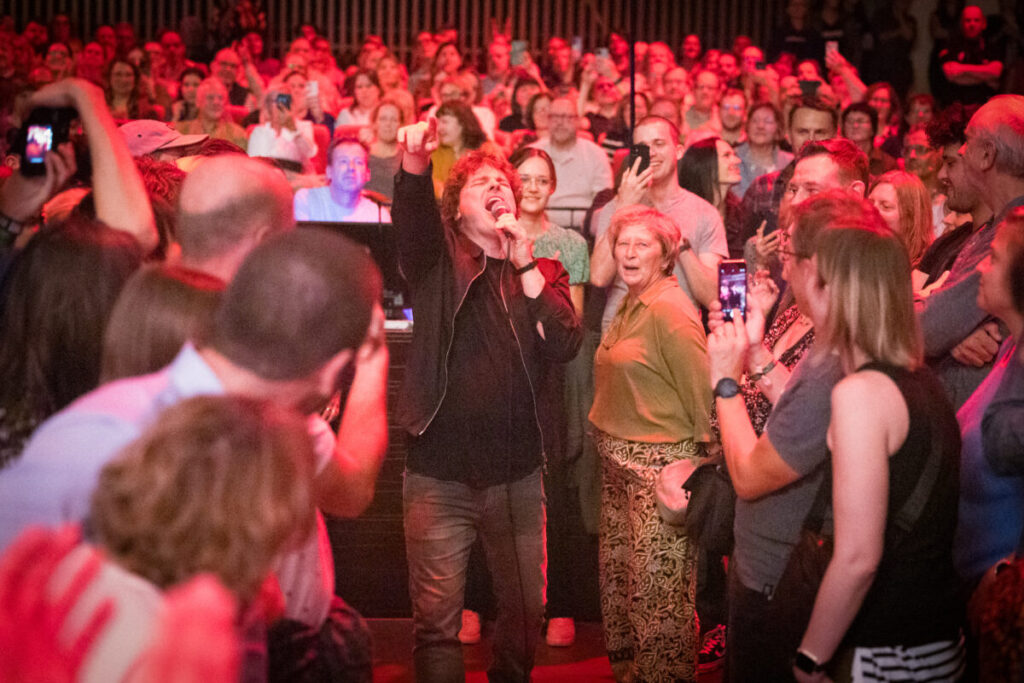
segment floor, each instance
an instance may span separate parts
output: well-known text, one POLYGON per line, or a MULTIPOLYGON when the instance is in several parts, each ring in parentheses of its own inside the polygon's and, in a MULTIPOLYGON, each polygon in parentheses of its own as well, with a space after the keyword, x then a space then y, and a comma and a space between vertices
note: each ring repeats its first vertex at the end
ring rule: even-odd
MULTIPOLYGON (((567 648, 552 648, 542 642, 538 649, 532 680, 537 683, 554 682, 614 682, 604 648, 600 622, 578 622, 576 643, 567 648)), ((412 624, 410 619, 368 619, 374 638, 374 683, 404 683, 413 681, 412 664, 412 624)), ((479 645, 463 646, 467 672, 467 683, 480 683, 485 681, 490 646, 485 631, 484 638, 479 645)), ((721 679, 720 670, 700 677, 699 683, 718 683, 721 679)))

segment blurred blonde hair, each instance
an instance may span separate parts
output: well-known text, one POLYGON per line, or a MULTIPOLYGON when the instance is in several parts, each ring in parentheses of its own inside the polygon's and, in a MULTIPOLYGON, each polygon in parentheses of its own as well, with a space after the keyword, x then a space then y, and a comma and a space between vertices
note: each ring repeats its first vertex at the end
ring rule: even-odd
POLYGON ((305 538, 315 526, 313 494, 314 454, 305 419, 269 404, 241 398, 205 396, 186 400, 165 410, 144 433, 102 469, 92 501, 90 521, 97 538, 119 564, 164 589, 203 571, 213 573, 241 600, 253 599, 276 557, 305 538))

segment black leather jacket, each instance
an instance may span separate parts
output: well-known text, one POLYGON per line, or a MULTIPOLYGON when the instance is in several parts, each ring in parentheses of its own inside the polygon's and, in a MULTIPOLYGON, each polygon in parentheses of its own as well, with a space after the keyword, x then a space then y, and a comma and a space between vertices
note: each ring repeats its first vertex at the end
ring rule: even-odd
MULTIPOLYGON (((481 248, 463 236, 443 226, 433 191, 431 174, 417 175, 400 170, 396 177, 392 215, 401 266, 412 291, 414 314, 413 340, 397 405, 397 421, 412 435, 419 436, 427 429, 440 408, 447 388, 449 352, 453 335, 455 318, 472 283, 485 269, 486 258, 481 248)), ((533 300, 523 294, 519 278, 513 278, 508 300, 522 361, 534 387, 534 407, 536 402, 537 384, 544 362, 566 362, 574 358, 582 342, 582 329, 571 302, 566 271, 557 260, 539 259, 539 268, 547 283, 538 297, 533 300), (543 323, 544 339, 537 332, 536 322, 543 323)))

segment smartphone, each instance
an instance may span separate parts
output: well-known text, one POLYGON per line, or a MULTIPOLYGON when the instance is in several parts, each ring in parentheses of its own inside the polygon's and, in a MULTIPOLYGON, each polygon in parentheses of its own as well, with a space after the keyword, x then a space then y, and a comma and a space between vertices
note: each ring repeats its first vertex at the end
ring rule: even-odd
POLYGON ((802 95, 806 97, 811 97, 815 96, 822 82, 815 80, 798 80, 798 84, 802 95))
POLYGON ((595 50, 595 57, 602 59, 606 59, 610 58, 610 50, 606 47, 600 47, 595 50))
POLYGON ((31 112, 22 131, 24 144, 20 144, 22 161, 20 167, 21 174, 29 177, 46 175, 45 158, 47 153, 69 140, 71 121, 78 116, 74 108, 60 108, 38 107, 31 112))
POLYGON ((278 93, 276 96, 276 104, 280 107, 286 110, 290 110, 292 106, 292 98, 291 94, 287 93, 278 93))
POLYGON ((747 281, 745 260, 740 259, 727 259, 719 262, 718 273, 718 295, 725 321, 733 321, 732 311, 736 309, 740 311, 745 320, 747 281))
POLYGON ((764 60, 760 60, 755 63, 755 69, 759 71, 763 71, 767 68, 767 64, 764 60))
POLYGON ((650 147, 646 144, 638 143, 631 146, 629 155, 626 162, 627 168, 631 168, 638 157, 641 161, 637 173, 641 173, 647 169, 650 165, 650 147))
POLYGON ((312 80, 307 82, 306 93, 308 97, 318 97, 319 93, 319 81, 312 80))
POLYGON ((574 61, 579 61, 582 54, 582 47, 583 43, 582 41, 582 37, 577 35, 573 39, 571 45, 572 55, 574 61))
POLYGON ((838 41, 831 40, 825 42, 825 54, 827 55, 830 53, 837 53, 839 49, 838 41))
POLYGON ((522 66, 525 62, 525 55, 527 48, 527 42, 523 40, 513 40, 511 44, 510 61, 512 66, 522 66))

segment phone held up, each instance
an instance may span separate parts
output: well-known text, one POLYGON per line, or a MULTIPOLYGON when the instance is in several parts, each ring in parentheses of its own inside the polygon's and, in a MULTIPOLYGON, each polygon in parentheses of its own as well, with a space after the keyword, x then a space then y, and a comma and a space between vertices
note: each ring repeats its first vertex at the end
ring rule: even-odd
POLYGON ((20 134, 19 146, 21 150, 20 172, 27 177, 36 177, 46 175, 45 158, 47 153, 69 140, 72 121, 77 117, 77 111, 73 108, 61 108, 39 107, 31 112, 20 134))
POLYGON ((650 148, 647 144, 641 143, 631 145, 629 155, 626 162, 626 167, 631 169, 637 158, 641 159, 637 174, 641 173, 647 169, 650 165, 650 148))
POLYGON ((287 93, 278 93, 276 96, 276 104, 283 109, 287 111, 291 110, 292 104, 292 98, 291 94, 287 93))
POLYGON ((739 310, 744 319, 746 311, 747 278, 745 261, 740 259, 727 259, 719 262, 718 271, 718 296, 721 306, 724 320, 729 321, 733 320, 732 310, 739 310))

